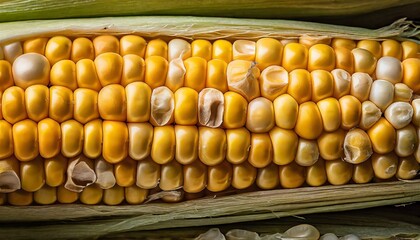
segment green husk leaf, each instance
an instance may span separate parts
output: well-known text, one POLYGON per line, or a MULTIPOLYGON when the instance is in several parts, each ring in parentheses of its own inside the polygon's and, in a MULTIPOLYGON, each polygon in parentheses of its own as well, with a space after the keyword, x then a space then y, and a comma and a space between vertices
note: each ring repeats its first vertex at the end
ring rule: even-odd
POLYGON ((67 1, 45 0, 4 0, 0 2, 0 22, 11 21, 37 19, 52 19, 86 17, 120 16, 137 15, 182 15, 205 16, 217 16, 259 18, 264 18, 268 19, 277 18, 297 18, 312 17, 347 16, 367 13, 418 3, 418 0, 384 0, 379 3, 374 0, 367 0, 363 1, 355 0, 239 0, 235 1, 217 0, 196 1, 182 0, 172 1, 174 0, 144 0, 140 1, 134 0, 121 1, 117 0, 81 0, 67 1))
POLYGON ((238 195, 220 197, 216 195, 205 198, 178 203, 151 203, 133 206, 126 205, 116 206, 89 206, 76 204, 68 205, 35 206, 21 207, 6 206, 0 207, 0 235, 16 238, 25 238, 36 232, 39 239, 47 237, 47 232, 59 229, 61 238, 78 238, 97 237, 112 233, 170 228, 214 225, 279 218, 283 217, 314 213, 343 211, 353 209, 361 209, 386 205, 392 205, 420 201, 420 179, 411 181, 404 181, 364 184, 353 184, 341 186, 308 187, 295 189, 283 189, 245 193, 238 195), (23 228, 29 232, 15 230, 23 228))
POLYGON ((420 39, 420 29, 410 21, 401 19, 388 26, 376 30, 299 21, 281 20, 245 19, 223 18, 189 17, 173 16, 143 17, 117 17, 82 19, 41 20, 0 23, 0 44, 33 37, 62 35, 71 36, 93 36, 101 34, 112 34, 116 35, 133 34, 138 34, 145 37, 178 37, 188 39, 202 38, 212 40, 223 38, 232 40, 239 39, 258 39, 262 37, 285 38, 295 38, 306 35, 313 36, 322 36, 355 39, 383 39, 392 38, 403 39, 407 38, 420 39))

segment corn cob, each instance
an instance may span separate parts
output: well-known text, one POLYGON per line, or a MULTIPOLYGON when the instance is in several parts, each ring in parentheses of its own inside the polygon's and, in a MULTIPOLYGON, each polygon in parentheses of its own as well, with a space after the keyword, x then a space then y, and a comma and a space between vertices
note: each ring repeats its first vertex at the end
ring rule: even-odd
POLYGON ((201 39, 190 42, 176 38, 166 42, 161 39, 146 40, 136 35, 115 36, 103 35, 92 38, 57 36, 50 38, 35 38, 2 46, 4 59, 0 60, 0 93, 1 97, 0 134, 0 191, 7 194, 7 202, 14 205, 65 203, 75 202, 116 205, 125 201, 130 204, 140 204, 148 198, 172 202, 226 190, 292 188, 303 186, 337 185, 394 179, 411 179, 416 177, 420 161, 419 147, 420 103, 416 97, 420 92, 420 60, 419 45, 413 42, 335 39, 318 39, 279 40, 272 38, 262 38, 256 41, 244 40, 217 40, 213 42, 201 39))

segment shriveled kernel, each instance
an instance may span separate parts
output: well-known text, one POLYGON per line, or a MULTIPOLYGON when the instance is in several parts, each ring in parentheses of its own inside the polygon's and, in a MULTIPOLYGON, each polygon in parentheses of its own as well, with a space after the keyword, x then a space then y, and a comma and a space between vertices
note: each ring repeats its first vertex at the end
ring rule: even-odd
POLYGON ((269 190, 267 189, 272 189, 276 188, 279 184, 280 182, 278 166, 274 163, 270 163, 269 165, 263 168, 258 169, 258 171, 256 179, 256 184, 259 188, 269 190))
POLYGON ((312 84, 311 75, 307 70, 303 69, 296 69, 289 73, 289 84, 287 92, 289 94, 300 104, 305 102, 311 100, 312 94, 312 84))
POLYGON ((414 112, 412 105, 406 102, 394 102, 386 109, 384 115, 386 119, 390 122, 395 129, 399 129, 404 127, 408 125, 412 120, 414 112))
POLYGON ((366 132, 358 128, 354 128, 347 133, 345 138, 343 147, 345 156, 344 159, 347 162, 354 164, 358 164, 363 162, 367 160, 373 153, 372 146, 369 137, 366 132))
POLYGON ((259 97, 251 101, 248 106, 246 126, 251 132, 257 133, 261 133, 270 131, 274 126, 275 122, 274 115, 274 110, 273 103, 269 100, 263 97, 259 97))
POLYGON ((136 185, 141 188, 146 189, 152 189, 158 186, 161 174, 161 165, 157 163, 155 163, 151 158, 147 158, 143 160, 138 162, 137 167, 137 172, 136 185))
POLYGON ((308 61, 308 69, 311 73, 314 70, 319 70, 332 71, 335 67, 335 54, 333 48, 325 44, 316 44, 309 48, 308 61))
POLYGON ((96 69, 97 74, 102 87, 113 84, 120 84, 123 68, 123 58, 119 54, 112 52, 108 52, 100 54, 96 57, 94 61, 96 69))
POLYGON ((173 92, 168 88, 164 86, 153 89, 151 97, 151 111, 150 122, 155 126, 162 126, 167 125, 173 122, 174 118, 175 101, 173 92))
POLYGON ((272 142, 273 150, 273 162, 278 165, 284 165, 288 164, 294 160, 296 156, 298 145, 299 138, 293 130, 288 130, 277 127, 274 127, 270 132, 270 137, 272 142))
POLYGON ((374 174, 371 160, 370 159, 360 164, 355 164, 353 169, 353 173, 352 180, 356 183, 357 183, 361 184, 370 182, 374 176, 374 174))
POLYGON ((223 116, 223 126, 228 129, 237 128, 245 126, 247 113, 248 103, 246 99, 241 95, 235 92, 229 91, 224 94, 224 102, 225 106, 223 116))
POLYGON ((145 59, 145 83, 147 84, 153 89, 164 85, 166 80, 169 66, 168 61, 164 58, 160 56, 151 56, 145 59))
POLYGON ((217 41, 213 42, 212 53, 212 59, 219 59, 224 61, 228 63, 231 62, 232 58, 232 43, 226 40, 215 40, 217 41))
POLYGON ((232 165, 225 161, 215 166, 208 166, 208 179, 207 186, 206 186, 209 191, 215 192, 219 192, 227 189, 231 185, 233 172, 232 169, 232 165))
POLYGON ((305 45, 298 43, 289 43, 285 45, 283 50, 282 65, 288 72, 292 71, 296 69, 305 69, 307 68, 308 60, 308 49, 305 45))
POLYGON ((381 154, 385 154, 390 152, 394 150, 396 138, 396 132, 393 126, 384 118, 380 118, 367 132, 371 141, 374 152, 381 154))
POLYGON ((35 84, 48 85, 50 80, 49 78, 50 72, 50 64, 45 56, 37 53, 27 53, 17 57, 12 66, 13 76, 15 84, 20 87, 25 89, 30 86, 35 84))
POLYGON ((163 126, 161 127, 154 127, 153 139, 152 144, 151 152, 151 156, 154 161, 159 164, 165 164, 172 161, 175 156, 175 132, 173 126, 163 126))
POLYGON ((333 98, 327 98, 318 102, 317 105, 322 118, 323 126, 325 131, 334 131, 336 130, 340 127, 341 123, 341 114, 340 105, 337 99, 333 98))
POLYGON ((382 42, 382 56, 388 56, 396 58, 400 60, 402 59, 403 51, 402 47, 401 47, 400 43, 395 40, 390 39, 382 42))
POLYGON ((184 86, 184 80, 186 72, 185 66, 183 60, 180 58, 176 58, 178 59, 173 59, 170 63, 169 61, 167 76, 166 75, 165 86, 166 86, 174 92, 180 88, 184 86))
POLYGON ((264 69, 261 73, 259 78, 261 95, 266 98, 272 101, 277 97, 286 92, 287 90, 289 79, 289 75, 287 71, 282 67, 274 65, 275 66, 270 66, 264 69))
POLYGON ((251 163, 245 162, 244 163, 233 165, 232 170, 233 174, 232 175, 232 186, 237 189, 244 189, 249 187, 255 182, 257 173, 257 169, 250 164, 251 163))
POLYGON ((350 94, 351 86, 351 77, 350 73, 344 70, 340 69, 334 69, 331 73, 333 77, 334 83, 334 91, 333 96, 338 99, 339 98, 346 95, 350 94))
POLYGON ((360 101, 356 98, 355 97, 350 95, 346 95, 346 96, 340 98, 339 101, 340 105, 342 122, 341 123, 341 127, 344 129, 350 129, 358 125, 360 121, 362 112, 361 105, 360 101))
POLYGON ((413 96, 413 90, 403 83, 398 83, 394 85, 394 97, 393 101, 395 102, 400 101, 407 102, 411 101, 411 100, 413 96))
POLYGON ((321 157, 326 160, 333 160, 342 158, 344 155, 343 149, 344 141, 346 134, 345 130, 339 129, 333 132, 325 132, 321 134, 317 140, 319 150, 320 154, 321 157))
POLYGON ((0 181, 2 184, 0 188, 0 193, 8 193, 13 192, 21 188, 20 169, 20 165, 18 159, 16 159, 13 155, 12 157, 8 157, 4 159, 0 160, 0 181))
POLYGON ((413 154, 415 150, 419 143, 418 142, 418 138, 416 128, 412 125, 410 124, 405 127, 397 130, 396 133, 396 145, 394 150, 396 154, 400 157, 407 157, 413 154))
POLYGON ((396 153, 390 153, 386 154, 374 154, 372 157, 372 165, 375 177, 381 179, 389 179, 393 177, 396 173, 398 168, 398 159, 397 155, 394 154, 396 153))
POLYGON ((376 66, 376 62, 377 60, 371 52, 367 50, 360 48, 356 48, 352 50, 352 52, 354 60, 354 71, 357 72, 367 73, 367 74, 371 75, 374 73, 376 66))
POLYGON ((256 66, 254 62, 242 60, 235 60, 228 63, 227 70, 227 75, 228 89, 235 92, 239 93, 249 101, 259 96, 260 96, 260 92, 258 79, 260 75, 260 70, 256 66))
POLYGON ((127 125, 129 133, 129 141, 128 139, 129 147, 129 156, 136 160, 142 160, 146 158, 150 154, 153 136, 153 128, 151 124, 147 122, 143 123, 128 123, 127 125))
POLYGON ((185 87, 189 87, 197 91, 197 92, 201 91, 205 87, 207 72, 207 63, 205 59, 204 58, 196 57, 192 57, 185 60, 184 59, 184 63, 186 71, 184 79, 184 85, 185 87))
POLYGON ((97 74, 96 69, 95 63, 92 60, 88 59, 80 59, 76 64, 76 75, 77 85, 81 88, 86 88, 94 90, 99 92, 100 91, 102 87, 97 74))
POLYGON ((329 183, 333 185, 343 185, 347 183, 351 180, 353 173, 353 165, 340 159, 337 160, 327 161, 325 163, 327 178, 329 183))
POLYGON ((227 63, 219 59, 214 59, 207 62, 207 68, 206 85, 204 85, 208 88, 214 88, 224 93, 228 91, 227 76, 227 63))
POLYGON ((369 97, 369 100, 372 102, 382 110, 380 111, 385 111, 389 105, 393 102, 394 96, 394 85, 391 83, 387 81, 383 80, 375 80, 372 85, 369 97))
POLYGON ((378 60, 376 68, 376 77, 377 79, 381 79, 389 81, 394 84, 401 82, 402 78, 402 65, 400 60, 393 57, 384 56, 378 60))
POLYGON ((311 166, 317 162, 319 158, 319 151, 317 143, 315 140, 308 140, 301 138, 300 138, 298 142, 298 144, 296 156, 295 161, 298 165, 305 166, 311 166))
POLYGON ((227 145, 226 140, 226 135, 223 129, 218 128, 199 127, 199 149, 198 151, 200 160, 205 164, 209 166, 213 166, 218 164, 222 162, 225 158, 227 145))
POLYGON ((380 119, 382 115, 382 111, 373 102, 369 101, 364 101, 362 104, 361 108, 362 110, 361 117, 359 125, 359 127, 365 130, 369 129, 371 127, 380 119))
POLYGON ((48 38, 43 37, 39 37, 37 38, 29 39, 23 42, 23 53, 40 53, 38 54, 44 55, 45 51, 45 48, 48 41, 48 38))
POLYGON ((280 166, 279 169, 280 185, 284 188, 295 188, 299 187, 303 185, 305 181, 305 167, 299 165, 294 162, 292 162, 288 164, 283 166, 280 166))
POLYGON ((219 127, 222 125, 224 113, 224 97, 223 93, 216 89, 210 88, 206 88, 201 90, 198 96, 198 122, 203 126, 215 128, 219 127))
POLYGON ((144 81, 145 73, 145 63, 144 59, 136 55, 132 54, 128 54, 123 57, 123 68, 122 72, 121 85, 126 86, 131 83, 136 82, 142 82, 144 81))
POLYGON ((236 40, 233 44, 233 60, 246 60, 253 61, 255 58, 256 48, 256 44, 254 41, 244 40, 236 40))
POLYGON ((123 161, 128 155, 128 129, 126 123, 114 121, 103 121, 103 146, 102 155, 104 159, 110 163, 114 164, 123 161))
POLYGON ((80 193, 86 187, 93 184, 96 180, 96 175, 94 169, 94 162, 90 159, 89 159, 82 155, 69 160, 67 171, 67 178, 66 182, 64 186, 67 190, 80 193))
POLYGON ((420 170, 420 164, 416 162, 415 158, 413 157, 407 157, 405 158, 400 158, 396 174, 396 177, 399 179, 407 180, 414 179, 417 175, 418 177, 418 173, 420 170))
POLYGON ((362 40, 357 43, 357 48, 365 49, 366 50, 370 52, 378 59, 381 57, 382 57, 382 48, 381 43, 375 40, 362 40))
POLYGON ((284 129, 293 129, 295 126, 297 120, 299 107, 298 104, 294 98, 288 94, 282 94, 274 100, 273 104, 274 108, 275 118, 276 125, 284 129))
POLYGON ((371 92, 371 88, 373 81, 371 77, 368 74, 364 73, 357 72, 352 75, 351 84, 350 94, 355 97, 360 101, 362 102, 368 99, 371 92))
POLYGON ((316 163, 306 168, 306 183, 311 186, 321 186, 325 184, 327 180, 327 178, 325 166, 325 162, 321 157, 316 163))
POLYGON ((49 61, 51 65, 52 65, 61 60, 68 59, 70 59, 71 51, 72 47, 72 43, 70 39, 66 37, 62 36, 56 36, 51 38, 50 38, 47 43, 45 50, 45 56, 49 61))
POLYGON ((305 138, 310 140, 315 139, 322 133, 323 129, 322 117, 316 104, 312 102, 305 102, 299 106, 299 111, 295 129, 296 132, 300 137, 305 138))
POLYGON ((261 168, 265 167, 271 163, 273 158, 273 148, 269 133, 252 133, 251 136, 251 141, 248 159, 248 162, 253 166, 257 168, 261 168))
POLYGON ((102 158, 99 158, 95 160, 95 162, 94 167, 97 178, 95 184, 101 188, 102 189, 108 189, 113 187, 116 183, 116 179, 114 173, 114 165, 108 162, 102 158))
POLYGON ((123 57, 124 56, 128 54, 134 54, 144 58, 147 44, 145 40, 142 37, 134 35, 127 35, 120 38, 120 53, 123 57))
POLYGON ((175 137, 176 141, 175 145, 176 149, 175 150, 175 158, 179 163, 184 164, 189 164, 198 159, 198 143, 199 139, 198 134, 198 130, 196 126, 189 126, 175 125, 175 137))
POLYGON ((119 48, 120 48, 119 44, 119 40, 115 36, 109 35, 100 35, 102 36, 95 37, 92 42, 93 42, 94 49, 95 53, 95 56, 98 56, 103 53, 108 53, 110 52, 119 54, 119 48))
POLYGON ((173 39, 169 41, 168 46, 168 61, 170 61, 177 58, 186 59, 190 57, 191 57, 191 47, 190 43, 182 39, 173 39))
POLYGON ((73 40, 71 53, 71 60, 75 63, 82 59, 87 59, 94 60, 95 54, 95 53, 92 41, 89 39, 84 37, 80 37, 73 40))

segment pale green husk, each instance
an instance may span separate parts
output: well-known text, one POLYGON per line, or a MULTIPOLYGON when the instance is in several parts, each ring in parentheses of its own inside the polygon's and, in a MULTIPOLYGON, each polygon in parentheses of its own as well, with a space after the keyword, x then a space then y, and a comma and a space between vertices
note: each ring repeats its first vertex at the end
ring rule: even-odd
POLYGON ((22 207, 0 206, 0 236, 8 236, 22 239, 26 239, 30 236, 40 239, 50 238, 51 231, 57 232, 57 237, 64 238, 89 238, 102 236, 107 234, 131 231, 224 224, 278 218, 289 216, 297 216, 305 214, 327 212, 333 212, 420 201, 420 180, 364 184, 354 184, 338 186, 309 187, 294 189, 283 189, 253 192, 221 197, 216 195, 205 198, 178 203, 149 203, 141 205, 101 206, 69 205, 36 206, 22 207))
POLYGON ((203 38, 211 40, 223 38, 228 39, 257 39, 262 37, 285 38, 294 38, 305 35, 314 36, 322 36, 355 39, 382 39, 391 38, 404 39, 408 38, 420 40, 420 29, 409 21, 401 19, 388 26, 376 30, 298 21, 281 20, 244 19, 199 17, 164 16, 152 17, 140 16, 142 17, 116 17, 81 19, 40 20, 0 23, 0 44, 37 36, 52 36, 56 35, 77 36, 92 36, 102 34, 113 34, 117 35, 132 34, 138 34, 145 37, 179 37, 187 39, 203 38))
MULTIPOLYGON (((0 0, 0 22, 11 21, 35 19, 54 19, 84 17, 119 16, 138 15, 181 15, 204 16, 223 16, 247 18, 263 18, 267 19, 278 18, 291 18, 326 17, 337 16, 341 17, 360 14, 370 13, 376 11, 419 3, 419 0, 382 0, 379 2, 376 0, 366 0, 362 1, 358 0, 238 0, 234 1, 218 0, 207 0, 203 1, 195 0, 128 0, 124 1, 118 0, 74 0, 70 1, 50 0, 0 0)), ((399 16, 405 16, 401 13, 394 13, 399 16)))

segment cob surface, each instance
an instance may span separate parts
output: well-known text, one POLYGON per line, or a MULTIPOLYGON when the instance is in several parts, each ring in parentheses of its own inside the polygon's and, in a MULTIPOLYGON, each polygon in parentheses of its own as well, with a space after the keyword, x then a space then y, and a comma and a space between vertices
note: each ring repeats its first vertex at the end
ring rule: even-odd
POLYGON ((275 38, 251 36, 215 40, 211 37, 194 40, 184 39, 179 36, 156 38, 146 34, 78 36, 59 34, 53 37, 34 37, 9 41, 2 46, 1 77, 2 111, 1 130, 2 136, 1 156, 3 187, 2 201, 17 205, 60 203, 82 202, 88 204, 102 203, 113 205, 125 202, 133 204, 160 198, 166 201, 179 201, 222 192, 324 185, 328 183, 336 185, 415 178, 418 170, 418 103, 415 98, 419 91, 419 46, 416 42, 388 40, 355 40, 341 38, 281 37, 277 34, 275 38))

